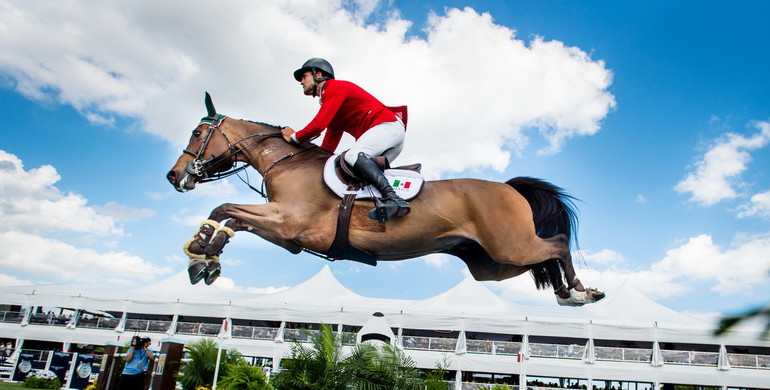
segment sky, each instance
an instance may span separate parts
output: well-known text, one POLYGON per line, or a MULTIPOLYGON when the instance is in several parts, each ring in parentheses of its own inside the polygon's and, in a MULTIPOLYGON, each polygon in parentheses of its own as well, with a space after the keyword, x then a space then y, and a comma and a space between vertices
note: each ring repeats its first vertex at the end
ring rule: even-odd
MULTIPOLYGON (((216 7, 205 1, 89 0, 49 1, 8 0, 0 3, 0 234, 0 285, 50 284, 108 285, 113 292, 130 292, 185 271, 187 260, 180 248, 210 211, 221 203, 264 203, 263 199, 236 178, 200 185, 190 193, 177 193, 164 179, 205 110, 204 91, 211 93, 219 113, 283 126, 304 127, 318 110, 317 100, 304 96, 291 73, 310 57, 324 57, 333 64, 338 79, 353 81, 388 105, 409 105, 409 122, 405 150, 395 163, 421 162, 428 179, 471 177, 501 182, 517 176, 536 176, 562 187, 579 199, 578 275, 585 284, 609 292, 628 282, 659 303, 682 312, 735 314, 768 302, 770 275, 770 58, 770 3, 747 1, 450 1, 304 0, 218 1, 216 7)), ((432 256, 371 266, 345 261, 330 263, 332 273, 346 286, 363 296, 422 300, 445 291, 469 276, 463 262, 447 255, 432 256)), ((267 293, 298 284, 318 272, 328 262, 308 254, 293 255, 253 235, 238 234, 225 249, 218 287, 244 293, 267 293)), ((529 275, 484 284, 513 303, 556 306, 551 291, 537 291, 529 275)), ((259 186, 260 176, 251 169, 247 180, 259 186)))

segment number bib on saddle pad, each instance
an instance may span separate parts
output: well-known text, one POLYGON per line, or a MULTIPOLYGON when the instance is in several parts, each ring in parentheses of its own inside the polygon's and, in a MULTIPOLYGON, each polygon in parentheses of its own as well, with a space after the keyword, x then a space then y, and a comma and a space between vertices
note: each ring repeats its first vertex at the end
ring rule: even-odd
MULTIPOLYGON (((386 169, 384 173, 397 194, 405 200, 409 200, 415 198, 420 191, 424 182, 424 178, 422 174, 411 170, 406 170, 393 168, 391 169, 386 169)), ((380 192, 375 188, 371 184, 356 191, 348 191, 348 184, 344 183, 337 175, 335 165, 335 160, 340 156, 336 153, 326 161, 323 174, 325 183, 335 194, 341 198, 346 194, 355 193, 357 199, 371 199, 373 193, 375 197, 381 197, 380 192)))

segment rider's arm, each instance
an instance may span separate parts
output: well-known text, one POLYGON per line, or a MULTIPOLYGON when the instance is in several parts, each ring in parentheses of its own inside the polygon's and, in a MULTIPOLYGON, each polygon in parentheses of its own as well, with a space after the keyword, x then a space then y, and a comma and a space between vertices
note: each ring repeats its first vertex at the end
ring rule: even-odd
POLYGON ((301 130, 297 131, 295 135, 296 140, 300 142, 306 142, 320 135, 323 130, 327 128, 345 100, 345 95, 344 86, 337 84, 329 84, 322 95, 322 104, 319 111, 311 122, 301 130))
POLYGON ((332 125, 330 125, 327 129, 325 136, 320 147, 325 150, 334 153, 336 149, 340 142, 341 138, 343 134, 343 130, 339 129, 332 125))

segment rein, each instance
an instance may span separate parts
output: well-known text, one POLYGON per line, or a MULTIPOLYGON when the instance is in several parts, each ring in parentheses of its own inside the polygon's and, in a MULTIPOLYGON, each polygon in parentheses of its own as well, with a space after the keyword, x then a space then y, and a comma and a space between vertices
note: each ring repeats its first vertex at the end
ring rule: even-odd
MULTIPOLYGON (((247 163, 241 166, 233 168, 224 172, 210 173, 210 169, 220 163, 243 152, 253 146, 266 139, 276 137, 282 137, 281 132, 259 133, 250 135, 243 138, 234 143, 231 142, 224 131, 218 128, 227 116, 218 114, 213 117, 205 117, 201 120, 201 124, 208 123, 209 125, 203 142, 198 153, 195 153, 187 149, 183 149, 183 153, 193 156, 193 160, 188 163, 185 169, 187 173, 198 178, 198 182, 202 183, 219 180, 235 174, 247 168, 250 165, 247 163), (228 144, 228 148, 218 155, 206 160, 203 159, 205 151, 215 130, 219 130, 222 135, 228 144), (246 145, 241 145, 246 141, 253 138, 258 138, 254 141, 246 145)), ((297 152, 291 152, 279 158, 268 166, 262 174, 264 176, 274 167, 280 162, 311 149, 304 149, 297 152)), ((250 188, 266 198, 265 192, 256 189, 247 182, 244 181, 250 188)))

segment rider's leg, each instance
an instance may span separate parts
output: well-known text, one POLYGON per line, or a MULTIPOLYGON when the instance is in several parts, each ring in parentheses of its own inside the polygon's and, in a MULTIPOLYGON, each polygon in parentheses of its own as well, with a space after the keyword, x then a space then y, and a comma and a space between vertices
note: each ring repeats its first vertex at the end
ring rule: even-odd
POLYGON ((384 197, 382 202, 375 202, 376 206, 369 214, 370 218, 375 219, 382 223, 386 222, 392 215, 405 216, 410 210, 408 203, 398 196, 383 173, 371 159, 371 157, 384 154, 387 149, 387 157, 392 161, 400 152, 403 147, 404 129, 400 122, 386 122, 372 128, 359 138, 347 154, 345 159, 367 183, 374 185, 384 197))
POLYGON ((388 180, 376 164, 367 155, 361 152, 354 166, 357 172, 367 183, 371 184, 380 191, 383 197, 382 202, 375 202, 375 208, 369 212, 369 217, 378 221, 384 224, 392 215, 405 216, 410 210, 408 203, 398 196, 388 180))

